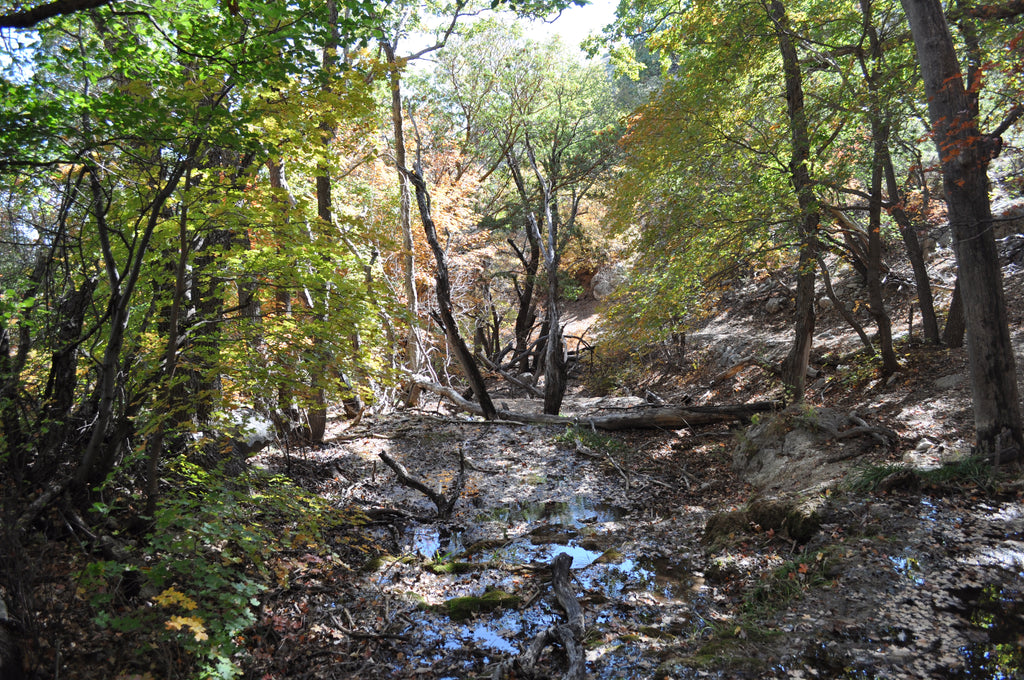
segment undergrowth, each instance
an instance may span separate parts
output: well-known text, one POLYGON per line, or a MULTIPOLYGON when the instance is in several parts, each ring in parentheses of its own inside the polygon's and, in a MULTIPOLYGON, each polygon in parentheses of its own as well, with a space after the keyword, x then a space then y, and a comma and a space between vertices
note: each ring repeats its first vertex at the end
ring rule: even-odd
MULTIPOLYGON (((79 573, 78 591, 92 606, 97 627, 111 631, 135 650, 134 665, 163 677, 182 675, 203 678, 232 678, 241 675, 240 654, 245 644, 245 631, 256 621, 261 594, 273 585, 288 585, 290 567, 279 555, 298 550, 341 565, 342 555, 351 560, 371 549, 359 538, 358 529, 366 520, 360 512, 336 508, 279 477, 250 472, 243 478, 231 479, 218 471, 210 472, 180 458, 172 464, 170 491, 161 499, 153 519, 152 530, 123 559, 90 561, 79 573), (167 667, 155 668, 157 658, 167 667)), ((117 507, 98 504, 93 509, 109 521, 117 519, 117 507)))
POLYGON ((555 444, 574 447, 580 445, 597 452, 606 453, 615 453, 624 450, 624 444, 617 438, 584 426, 570 426, 554 437, 555 444))
POLYGON ((958 460, 949 462, 937 467, 925 469, 914 468, 902 463, 869 464, 858 466, 854 471, 848 484, 850 490, 861 493, 878 491, 897 475, 913 477, 920 486, 942 489, 952 489, 966 487, 974 487, 991 490, 997 478, 997 473, 983 457, 968 457, 958 460))
POLYGON ((832 548, 826 548, 819 551, 807 552, 797 555, 765 574, 745 599, 743 607, 744 613, 756 619, 764 618, 768 614, 785 607, 802 596, 803 592, 811 588, 830 587, 834 582, 831 569, 837 559, 832 548))

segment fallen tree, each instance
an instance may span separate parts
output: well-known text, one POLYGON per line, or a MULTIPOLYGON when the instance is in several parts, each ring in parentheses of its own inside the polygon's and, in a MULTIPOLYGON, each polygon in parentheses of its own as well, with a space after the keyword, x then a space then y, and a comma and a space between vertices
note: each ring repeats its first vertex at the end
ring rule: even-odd
POLYGON ((563 647, 568 667, 562 677, 566 680, 582 680, 586 677, 585 656, 582 644, 585 622, 581 606, 577 601, 570 585, 570 569, 573 557, 566 553, 561 553, 555 557, 552 563, 552 586, 556 599, 565 613, 566 623, 549 626, 538 634, 524 652, 512 659, 499 665, 492 676, 494 680, 509 680, 513 678, 527 678, 550 677, 545 674, 537 672, 536 667, 546 647, 557 642, 563 647))
POLYGON ((398 482, 427 496, 435 505, 437 509, 436 519, 444 520, 449 519, 465 485, 466 477, 466 462, 464 452, 460 449, 460 471, 454 487, 448 496, 431 488, 427 483, 412 476, 403 465, 384 452, 378 454, 381 460, 396 473, 398 482))
MULTIPOLYGON (((616 430, 654 428, 675 429, 714 424, 734 422, 749 422, 755 414, 781 409, 785 405, 778 401, 761 401, 752 403, 710 406, 642 406, 628 411, 610 414, 578 417, 567 417, 542 414, 524 414, 501 409, 495 410, 500 420, 524 423, 586 426, 606 430, 616 430)), ((454 389, 436 383, 422 376, 412 376, 412 380, 422 388, 443 396, 461 410, 479 415, 485 415, 478 405, 465 399, 454 389)))

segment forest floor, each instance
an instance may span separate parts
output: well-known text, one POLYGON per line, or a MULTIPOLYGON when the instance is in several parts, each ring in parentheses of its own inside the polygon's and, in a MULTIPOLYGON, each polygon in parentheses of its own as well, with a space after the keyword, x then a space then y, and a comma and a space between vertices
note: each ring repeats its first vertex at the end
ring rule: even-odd
MULTIPOLYGON (((395 515, 376 531, 388 555, 371 563, 347 600, 325 592, 302 619, 348 656, 348 672, 293 650, 263 668, 272 677, 366 677, 443 678, 491 677, 497 664, 520 654, 539 631, 561 620, 546 567, 559 552, 571 555, 575 591, 585 611, 587 672, 593 678, 936 678, 1010 678, 1024 675, 1024 496, 1017 469, 995 479, 965 464, 950 476, 934 473, 940 464, 967 458, 971 437, 971 412, 964 351, 929 348, 904 330, 896 332, 902 369, 887 381, 877 378, 877 362, 857 351, 857 338, 833 312, 819 318, 811 405, 849 412, 897 432, 900 441, 883 444, 868 439, 840 465, 761 489, 744 482, 733 466, 740 426, 599 433, 585 427, 585 417, 640 407, 656 397, 677 404, 685 395, 696 404, 740 403, 779 396, 777 380, 755 364, 735 366, 747 354, 777 360, 788 346, 789 314, 765 312, 768 301, 781 295, 781 284, 763 272, 734 287, 702 327, 688 335, 685 346, 667 346, 645 358, 644 379, 602 397, 574 386, 562 414, 582 419, 576 428, 481 422, 456 414, 440 402, 378 421, 365 421, 328 447, 289 460, 267 454, 259 462, 302 481, 310 489, 344 502, 429 517, 434 508, 424 495, 402 486, 378 458, 382 451, 405 464, 411 474, 447 489, 455 483, 461 452, 470 462, 467 487, 447 522, 415 522, 395 515), (745 507, 754 498, 779 494, 814 499, 823 523, 807 541, 796 542, 781 531, 751 522, 709 544, 704 525, 713 514, 745 507), (869 490, 872 472, 880 477, 897 465, 933 472, 931 477, 896 476, 869 490), (330 636, 340 620, 360 637, 330 636)), ((1011 263, 1007 279, 1013 337, 1020 346, 1024 275, 1011 263)), ((593 304, 582 303, 569 309, 570 333, 581 334, 593 325, 593 304)), ((496 401, 510 411, 539 412, 539 404, 499 392, 496 401)), ((890 289, 895 319, 907 319, 907 290, 890 289)), ((556 678, 562 671, 560 654, 550 654, 540 675, 556 678)), ((267 605, 283 612, 298 611, 287 597, 267 605)))
MULTIPOLYGON (((744 425, 605 433, 585 427, 586 417, 641 407, 652 400, 712 405, 778 398, 778 380, 745 356, 777 360, 788 344, 790 314, 765 308, 785 291, 774 278, 762 272, 733 287, 709 318, 677 345, 664 346, 642 358, 646 370, 602 396, 574 381, 562 415, 581 418, 577 427, 489 423, 454 412, 444 402, 429 400, 417 409, 337 425, 330 443, 313 451, 266 451, 252 460, 255 466, 285 475, 339 507, 354 504, 368 512, 375 556, 358 569, 298 554, 279 586, 261 595, 259 621, 247 632, 246 678, 492 678, 497 665, 519 655, 542 629, 560 622, 563 613, 552 596, 548 566, 560 552, 572 556, 572 585, 584 612, 588 678, 1024 678, 1024 494, 1018 469, 993 477, 963 464, 955 475, 891 476, 877 488, 869 488, 896 464, 925 471, 966 457, 972 439, 965 351, 930 348, 906 332, 908 290, 890 289, 902 368, 892 379, 879 380, 876 361, 858 352, 856 337, 833 312, 819 316, 809 405, 856 413, 866 422, 896 431, 898 442, 865 439, 841 463, 761 489, 745 481, 733 466, 744 425), (784 531, 752 521, 710 539, 705 530, 709 518, 769 495, 813 501, 822 521, 817 531, 797 542, 784 531), (425 495, 401 485, 379 456, 384 452, 442 491, 456 483, 461 455, 468 461, 466 486, 447 521, 417 521, 435 510, 425 495)), ((76 620, 77 640, 61 640, 69 663, 60 677, 114 677, 102 635, 81 639, 89 624, 76 620)), ((1024 342, 1024 273, 1011 263, 1006 277, 1013 340, 1024 342)), ((66 621, 87 614, 73 602, 75 585, 67 582, 47 600, 66 621)), ((495 402, 510 411, 539 412, 539 403, 496 389, 495 402)), ((570 307, 571 331, 580 334, 595 322, 592 302, 570 307)), ((560 677, 565 662, 557 650, 541 658, 538 677, 560 677)))

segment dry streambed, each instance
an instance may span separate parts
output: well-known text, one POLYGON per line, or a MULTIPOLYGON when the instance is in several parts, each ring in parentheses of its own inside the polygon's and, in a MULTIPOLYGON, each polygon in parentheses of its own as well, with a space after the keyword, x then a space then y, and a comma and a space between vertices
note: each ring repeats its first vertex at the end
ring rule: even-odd
MULTIPOLYGON (((391 555, 372 564, 365 576, 365 602, 382 607, 396 623, 390 644, 375 651, 377 667, 396 677, 456 678, 490 676, 499 663, 520 654, 539 631, 560 621, 563 616, 551 593, 548 566, 559 553, 571 555, 574 591, 585 612, 587 672, 595 678, 701 677, 1020 677, 1024 638, 1024 516, 1018 496, 989 504, 967 497, 931 498, 918 492, 869 497, 839 492, 822 495, 820 531, 799 546, 774 529, 749 521, 710 547, 703 542, 704 525, 713 512, 745 506, 746 494, 738 492, 730 502, 710 492, 722 488, 731 448, 670 432, 655 438, 582 443, 563 429, 463 423, 447 416, 416 416, 367 438, 354 438, 330 450, 330 471, 344 481, 337 498, 424 516, 434 511, 426 497, 399 484, 377 456, 383 450, 441 491, 455 482, 460 448, 470 462, 467 486, 449 521, 427 523, 398 519, 375 528, 391 555), (652 459, 661 475, 650 475, 652 459)), ((564 670, 560 653, 544 657, 552 678, 564 670)))

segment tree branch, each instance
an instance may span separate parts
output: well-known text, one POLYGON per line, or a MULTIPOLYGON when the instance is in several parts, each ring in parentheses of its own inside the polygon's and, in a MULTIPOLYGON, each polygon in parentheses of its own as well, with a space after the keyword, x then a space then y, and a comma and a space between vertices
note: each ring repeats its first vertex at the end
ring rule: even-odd
POLYGON ((16 28, 21 29, 30 28, 41 22, 54 17, 96 8, 111 4, 115 0, 55 0, 55 1, 23 11, 0 15, 0 28, 16 28))

